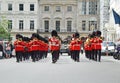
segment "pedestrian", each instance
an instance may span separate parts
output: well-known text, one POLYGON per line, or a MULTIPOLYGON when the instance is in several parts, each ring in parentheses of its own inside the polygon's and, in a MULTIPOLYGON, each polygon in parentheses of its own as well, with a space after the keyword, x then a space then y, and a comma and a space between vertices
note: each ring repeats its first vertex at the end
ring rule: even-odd
POLYGON ((52 57, 52 63, 56 63, 59 57, 60 45, 61 44, 59 39, 58 36, 57 31, 53 30, 51 33, 51 37, 52 36, 49 40, 49 46, 51 51, 52 57))
POLYGON ((6 47, 5 48, 5 56, 6 58, 10 58, 10 56, 12 52, 11 51, 11 47, 9 42, 8 42, 6 47))
POLYGON ((0 55, 1 57, 0 58, 3 58, 3 43, 4 42, 0 41, 0 55))

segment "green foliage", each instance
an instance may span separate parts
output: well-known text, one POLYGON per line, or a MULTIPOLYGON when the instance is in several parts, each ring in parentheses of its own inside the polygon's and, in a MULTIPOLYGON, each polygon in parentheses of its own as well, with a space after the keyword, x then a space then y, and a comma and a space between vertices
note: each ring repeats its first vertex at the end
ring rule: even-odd
POLYGON ((5 18, 7 17, 1 16, 0 19, 0 38, 7 39, 11 38, 10 37, 10 33, 8 28, 8 24, 9 24, 7 19, 5 18))

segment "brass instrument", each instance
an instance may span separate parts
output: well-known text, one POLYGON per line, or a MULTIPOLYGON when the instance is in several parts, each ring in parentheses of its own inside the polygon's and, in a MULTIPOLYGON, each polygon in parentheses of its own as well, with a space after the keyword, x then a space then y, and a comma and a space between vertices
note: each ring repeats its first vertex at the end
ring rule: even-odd
POLYGON ((90 38, 87 38, 85 43, 88 43, 86 44, 91 45, 91 43, 90 38))
POLYGON ((103 39, 105 38, 100 36, 100 38, 99 36, 100 40, 105 40, 103 39))

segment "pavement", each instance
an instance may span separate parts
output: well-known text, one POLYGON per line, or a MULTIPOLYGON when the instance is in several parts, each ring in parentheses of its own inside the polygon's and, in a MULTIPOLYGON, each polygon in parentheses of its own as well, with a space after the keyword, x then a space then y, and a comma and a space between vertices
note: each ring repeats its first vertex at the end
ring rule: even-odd
POLYGON ((61 55, 57 63, 53 64, 51 60, 51 54, 49 54, 47 58, 34 63, 31 60, 18 63, 16 63, 16 59, 14 58, 8 59, 4 59, 0 60, 0 83, 120 83, 120 60, 116 60, 111 56, 102 56, 101 62, 98 62, 86 59, 83 53, 82 55, 81 53, 80 58, 80 62, 75 62, 66 54, 61 55))

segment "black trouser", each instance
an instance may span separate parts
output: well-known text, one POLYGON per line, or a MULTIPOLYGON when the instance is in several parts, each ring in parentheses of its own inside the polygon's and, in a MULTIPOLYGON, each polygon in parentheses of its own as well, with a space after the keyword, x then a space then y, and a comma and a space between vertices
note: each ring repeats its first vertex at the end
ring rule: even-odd
POLYGON ((37 51, 33 51, 32 54, 32 61, 35 62, 37 58, 37 51))
POLYGON ((92 51, 90 50, 85 50, 86 59, 87 58, 92 59, 91 55, 92 51))
POLYGON ((96 50, 95 53, 96 51, 95 56, 95 60, 97 61, 101 61, 101 50, 96 50))
POLYGON ((44 54, 45 54, 45 58, 47 58, 48 51, 45 51, 44 54))
POLYGON ((23 53, 24 52, 18 51, 16 53, 16 60, 17 62, 22 61, 22 57, 23 53))
POLYGON ((91 59, 94 60, 95 60, 96 51, 97 50, 93 49, 91 55, 91 59))
POLYGON ((70 51, 71 58, 74 59, 73 55, 74 57, 74 51, 70 51))
POLYGON ((59 56, 59 50, 55 51, 52 51, 52 61, 55 62, 58 60, 59 56))
POLYGON ((79 55, 80 51, 79 50, 75 50, 73 53, 73 58, 75 61, 79 61, 79 55))

